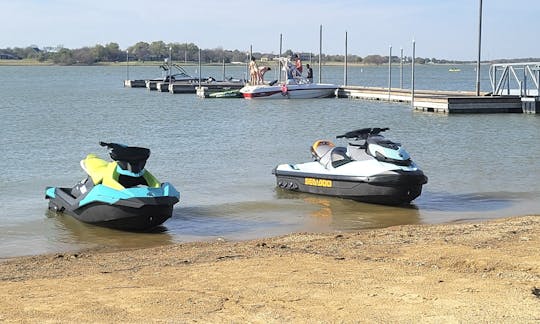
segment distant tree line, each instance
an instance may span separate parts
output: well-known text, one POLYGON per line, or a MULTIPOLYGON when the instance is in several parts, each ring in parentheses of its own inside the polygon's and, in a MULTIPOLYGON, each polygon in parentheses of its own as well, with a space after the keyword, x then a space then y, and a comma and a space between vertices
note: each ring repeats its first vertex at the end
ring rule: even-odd
MULTIPOLYGON (((155 41, 150 43, 144 42, 139 42, 129 47, 125 50, 120 49, 117 43, 109 43, 105 45, 96 45, 92 47, 84 47, 76 49, 69 49, 62 46, 38 48, 35 44, 24 48, 10 48, 0 49, 0 59, 35 59, 41 62, 50 62, 61 65, 91 65, 103 62, 123 62, 127 60, 144 62, 151 61, 162 61, 170 56, 174 62, 199 62, 199 47, 192 43, 166 43, 162 41, 155 41)), ((212 49, 201 49, 201 62, 206 63, 216 63, 247 62, 249 58, 246 51, 228 50, 219 47, 212 49)), ((363 57, 355 55, 347 55, 347 62, 377 65, 388 64, 389 56, 371 55, 363 57)), ((416 57, 414 63, 423 64, 431 63, 438 64, 470 63, 474 61, 461 61, 416 57)), ((322 54, 322 62, 344 62, 344 55, 334 55, 322 54)), ((272 60, 279 55, 255 52, 252 55, 257 59, 272 60)), ((489 61, 493 63, 539 61, 540 59, 529 58, 525 59, 503 60, 489 61)), ((307 53, 299 53, 304 60, 318 61, 318 55, 307 53)), ((392 63, 400 63, 401 58, 397 56, 391 56, 392 63)), ((296 53, 289 49, 284 52, 282 56, 291 56, 296 53)), ((412 57, 403 57, 404 63, 412 62, 412 57)))

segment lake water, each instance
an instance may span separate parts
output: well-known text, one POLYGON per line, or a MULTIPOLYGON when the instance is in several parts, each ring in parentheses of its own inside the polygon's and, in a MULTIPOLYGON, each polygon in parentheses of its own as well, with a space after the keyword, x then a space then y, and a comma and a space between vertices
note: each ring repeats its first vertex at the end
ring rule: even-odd
MULTIPOLYGON (((0 146, 2 151, 0 181, 0 258, 44 253, 73 251, 93 247, 121 248, 142 247, 197 240, 211 240, 221 237, 231 241, 272 236, 295 232, 345 231, 405 224, 436 223, 486 219, 528 214, 540 214, 540 117, 521 114, 447 115, 412 111, 409 105, 346 99, 251 101, 240 99, 202 99, 195 96, 153 92, 143 89, 122 88, 128 70, 124 67, 4 67, 0 68, 0 146), (310 146, 317 138, 334 139, 337 134, 363 127, 390 127, 386 136, 404 145, 429 178, 422 195, 409 208, 387 207, 333 198, 283 192, 275 189, 275 180, 270 171, 278 164, 310 161, 310 146), (69 217, 48 212, 44 192, 45 186, 71 186, 84 177, 78 162, 90 152, 107 158, 107 152, 98 145, 98 141, 110 141, 151 148, 152 154, 146 166, 159 180, 172 182, 181 193, 181 200, 159 233, 135 234, 85 225, 69 217)), ((460 73, 448 73, 448 66, 417 66, 415 89, 474 90, 476 76, 473 65, 463 65, 460 73)), ((348 84, 369 86, 387 86, 387 67, 349 67, 348 84)), ((156 67, 130 67, 130 79, 151 78, 161 75, 156 67)), ((343 83, 343 67, 323 67, 323 82, 343 83)), ((227 67, 226 76, 244 77, 245 67, 227 67)), ((221 67, 203 67, 202 74, 221 78, 221 67)), ((483 68, 482 90, 490 91, 486 67, 483 68)), ((399 87, 399 66, 393 70, 392 86, 399 87)), ((407 68, 404 74, 404 89, 410 86, 410 72, 407 68)), ((196 66, 189 66, 187 72, 197 74, 196 66)))

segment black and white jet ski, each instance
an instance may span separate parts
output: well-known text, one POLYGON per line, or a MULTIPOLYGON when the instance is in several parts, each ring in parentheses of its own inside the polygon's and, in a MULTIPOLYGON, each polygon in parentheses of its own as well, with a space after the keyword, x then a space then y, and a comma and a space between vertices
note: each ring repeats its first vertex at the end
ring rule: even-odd
POLYGON ((100 142, 100 145, 108 148, 112 162, 108 162, 99 158, 94 154, 90 154, 79 163, 88 176, 71 188, 51 187, 46 188, 45 198, 49 200, 49 210, 66 213, 85 223, 118 229, 138 231, 147 230, 162 224, 172 215, 173 205, 179 201, 179 192, 169 183, 161 183, 148 171, 144 168, 151 151, 146 148, 125 146, 120 144, 100 142))
POLYGON ((329 140, 318 140, 311 146, 311 152, 315 161, 297 164, 280 164, 273 171, 279 188, 295 191, 334 196, 365 202, 389 205, 399 205, 408 204, 421 194, 422 186, 427 183, 428 179, 412 160, 408 152, 398 143, 393 142, 385 138, 380 134, 389 128, 362 128, 336 137, 349 139, 347 147, 337 147, 329 140))

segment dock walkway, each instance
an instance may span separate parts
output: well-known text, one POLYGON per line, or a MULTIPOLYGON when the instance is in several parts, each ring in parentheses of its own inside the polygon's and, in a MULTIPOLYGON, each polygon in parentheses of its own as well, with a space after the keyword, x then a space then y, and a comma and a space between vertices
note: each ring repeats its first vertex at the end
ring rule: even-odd
MULTIPOLYGON (((423 90, 416 90, 414 94, 414 101, 413 105, 415 110, 431 112, 450 113, 522 113, 522 99, 518 96, 491 96, 485 93, 480 96, 476 96, 474 92, 462 91, 445 91, 423 90)), ((340 86, 337 91, 338 98, 346 98, 389 101, 410 103, 412 100, 411 90, 407 89, 394 89, 370 87, 352 86, 340 86)))

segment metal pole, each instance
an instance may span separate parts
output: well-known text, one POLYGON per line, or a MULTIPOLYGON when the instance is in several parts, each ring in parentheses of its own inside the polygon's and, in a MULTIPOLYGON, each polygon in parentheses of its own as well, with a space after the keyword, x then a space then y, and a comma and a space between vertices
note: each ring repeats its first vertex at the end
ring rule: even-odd
POLYGON ((527 96, 527 81, 526 66, 524 66, 523 69, 523 88, 524 92, 523 92, 522 96, 527 96))
POLYGON ((126 70, 127 76, 126 80, 129 80, 129 52, 130 51, 126 50, 126 70))
POLYGON ((400 89, 403 89, 403 48, 400 48, 400 89))
POLYGON ((537 90, 536 95, 537 97, 540 96, 540 70, 537 70, 536 73, 536 78, 537 82, 536 83, 537 87, 536 90, 537 90))
POLYGON ((278 70, 277 72, 278 74, 278 82, 281 82, 281 72, 282 66, 281 66, 282 48, 282 34, 280 33, 279 50, 278 70))
POLYGON ((171 81, 172 73, 172 46, 169 46, 169 60, 168 65, 169 85, 172 84, 172 79, 171 81))
POLYGON ((202 79, 201 72, 201 50, 199 47, 198 56, 198 68, 199 76, 198 74, 199 78, 199 89, 201 86, 202 81, 201 77, 202 79))
POLYGON ((222 73, 222 79, 224 82, 226 77, 225 74, 226 74, 225 71, 225 59, 223 56, 223 60, 222 73))
POLYGON ((319 53, 319 57, 318 78, 320 84, 322 81, 322 71, 321 67, 322 63, 322 25, 320 25, 320 34, 319 53))
POLYGON ((251 84, 251 77, 250 64, 253 57, 252 50, 252 45, 250 45, 249 55, 248 59, 248 63, 246 67, 247 69, 247 74, 249 78, 250 85, 254 85, 255 84, 251 84))
POLYGON ((482 0, 479 0, 479 18, 478 39, 478 52, 477 65, 476 70, 477 68, 476 79, 476 95, 479 96, 480 94, 480 72, 481 52, 481 43, 482 23, 482 0))
POLYGON ((388 71, 388 99, 390 102, 391 96, 391 77, 392 57, 392 45, 390 45, 389 48, 389 52, 388 71))
POLYGON ((345 49, 344 66, 344 84, 346 87, 347 83, 348 75, 347 71, 348 67, 348 53, 347 48, 348 50, 347 37, 347 30, 345 33, 345 49))
POLYGON ((411 105, 412 109, 414 109, 414 105, 415 89, 415 78, 414 74, 415 70, 415 42, 413 39, 412 44, 412 62, 411 67, 412 65, 411 78, 411 105))

